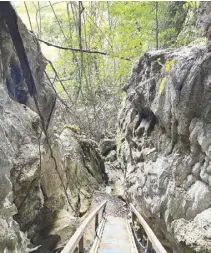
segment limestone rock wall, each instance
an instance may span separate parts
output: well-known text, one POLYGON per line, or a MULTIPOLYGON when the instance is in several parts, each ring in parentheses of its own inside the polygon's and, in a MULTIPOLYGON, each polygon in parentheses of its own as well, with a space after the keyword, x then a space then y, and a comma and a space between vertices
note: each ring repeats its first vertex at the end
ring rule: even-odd
MULTIPOLYGON (((26 105, 33 110, 36 111, 36 107, 32 98, 29 94, 27 88, 16 52, 13 43, 9 34, 8 29, 5 23, 1 17, 1 11, 0 13, 0 39, 1 61, 0 71, 2 79, 4 80, 4 84, 3 84, 9 95, 13 100, 26 105)), ((44 119, 48 119, 55 97, 55 95, 52 89, 50 84, 46 81, 44 73, 47 62, 42 53, 39 43, 36 38, 34 34, 28 31, 26 27, 18 17, 18 24, 20 35, 21 35, 26 52, 31 70, 34 78, 37 92, 37 99, 39 106, 39 108, 44 118, 44 119)))
MULTIPOLYGON (((0 18, 0 143, 0 252, 15 253, 27 252, 27 247, 34 247, 33 245, 42 245, 37 252, 50 252, 57 244, 62 242, 71 236, 77 223, 88 209, 93 191, 103 185, 105 179, 104 164, 94 142, 87 140, 82 136, 75 134, 70 128, 64 128, 54 132, 50 128, 48 141, 41 129, 41 123, 32 100, 28 93, 16 53, 6 26, 0 18), (33 244, 29 245, 29 239, 33 244)), ((44 76, 46 62, 40 50, 39 44, 34 35, 29 32, 19 19, 19 28, 36 84, 39 107, 44 118, 48 119, 55 97, 44 76)), ((51 126, 57 121, 52 115, 51 126)))
MULTIPOLYGON (((10 172, 16 162, 16 158, 19 154, 27 151, 29 155, 31 150, 35 151, 31 155, 32 160, 37 146, 36 132, 33 128, 33 122, 36 122, 38 119, 36 114, 22 105, 20 105, 10 99, 1 82, 0 89, 0 143, 1 141, 0 150, 0 229, 0 252, 7 252, 16 253, 23 252, 27 245, 26 236, 20 231, 18 223, 12 218, 17 212, 17 208, 13 202, 14 196, 12 191, 13 187, 10 177, 10 172)), ((30 163, 25 168, 29 174, 30 163)), ((23 155, 22 166, 27 160, 23 155)))
POLYGON ((44 134, 40 135, 41 125, 38 115, 27 107, 11 100, 3 87, 1 85, 0 100, 0 138, 1 142, 0 153, 0 225, 1 229, 0 240, 0 252, 4 252, 5 249, 12 253, 26 252, 26 247, 29 242, 26 236, 36 245, 41 245, 48 250, 54 248, 58 241, 63 241, 72 234, 76 224, 76 216, 82 217, 89 207, 93 191, 103 185, 104 181, 104 164, 94 144, 80 136, 77 137, 69 128, 65 129, 60 133, 52 134, 50 139, 54 158, 55 156, 58 167, 56 171, 54 160, 51 158, 49 147, 46 143, 44 134), (23 232, 26 232, 25 237, 23 232))
MULTIPOLYGON (((13 186, 11 180, 11 170, 16 166, 24 167, 25 173, 34 174, 34 168, 30 171, 31 167, 38 155, 38 130, 40 123, 37 114, 23 104, 27 104, 28 96, 23 84, 22 75, 12 43, 6 27, 1 18, 0 25, 0 143, 1 141, 0 150, 0 232, 0 252, 9 252, 14 253, 25 252, 29 241, 20 228, 18 224, 12 217, 19 212, 14 202, 13 186), (25 156, 29 154, 29 158, 25 156)), ((22 31, 22 35, 25 33, 24 39, 32 38, 22 23, 22 28, 26 30, 22 31)), ((27 44, 29 55, 34 55, 40 53, 36 50, 33 52, 29 50, 29 44, 27 44)), ((34 59, 30 59, 37 65, 42 68, 42 64, 34 59)), ((23 175, 21 176, 20 181, 23 179, 23 175)), ((42 55, 38 57, 41 59, 42 55)), ((37 79, 39 77, 35 75, 37 79)))
POLYGON ((17 207, 18 212, 15 216, 15 220, 19 223, 21 230, 26 232, 34 245, 42 245, 51 251, 55 246, 71 236, 75 228, 77 219, 85 214, 89 207, 93 191, 100 188, 104 182, 104 163, 93 144, 88 140, 76 135, 70 129, 66 128, 60 133, 55 133, 51 135, 50 140, 53 158, 46 141, 42 142, 40 147, 41 153, 41 158, 39 154, 38 138, 37 144, 30 147, 26 146, 22 146, 20 155, 17 157, 15 166, 11 170, 11 179, 13 187, 14 202, 17 207), (40 157, 41 159, 41 169, 40 166, 40 157))
POLYGON ((150 52, 140 58, 133 69, 130 81, 125 85, 126 97, 119 118, 117 141, 118 155, 125 172, 125 188, 128 201, 133 202, 149 223, 169 252, 209 252, 211 248, 211 147, 211 57, 204 44, 185 48, 150 52))

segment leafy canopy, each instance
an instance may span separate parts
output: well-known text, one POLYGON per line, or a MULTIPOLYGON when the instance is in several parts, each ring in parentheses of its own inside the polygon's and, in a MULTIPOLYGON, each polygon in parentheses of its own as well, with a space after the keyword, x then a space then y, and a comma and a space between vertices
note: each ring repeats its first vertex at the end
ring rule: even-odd
MULTIPOLYGON (((54 71, 51 64, 48 65, 47 70, 49 76, 60 98, 66 102, 72 109, 79 119, 72 119, 74 124, 80 125, 81 129, 94 138, 100 139, 102 135, 106 135, 115 130, 115 126, 117 114, 123 95, 122 87, 130 75, 130 70, 135 60, 141 56, 145 51, 160 49, 168 47, 176 47, 190 43, 196 39, 196 32, 193 28, 197 19, 195 14, 198 6, 195 2, 164 2, 147 1, 93 2, 74 2, 55 1, 51 2, 20 2, 15 4, 17 11, 29 29, 34 31, 38 38, 53 44, 65 47, 78 48, 80 52, 69 50, 64 50, 48 46, 41 42, 43 52, 47 58, 51 60, 54 66, 54 71), (89 49, 93 51, 99 51, 107 54, 93 54, 82 52, 82 49, 89 49)), ((165 80, 162 80, 160 90, 161 94, 165 84, 165 80)), ((168 72, 171 64, 166 67, 168 72)))

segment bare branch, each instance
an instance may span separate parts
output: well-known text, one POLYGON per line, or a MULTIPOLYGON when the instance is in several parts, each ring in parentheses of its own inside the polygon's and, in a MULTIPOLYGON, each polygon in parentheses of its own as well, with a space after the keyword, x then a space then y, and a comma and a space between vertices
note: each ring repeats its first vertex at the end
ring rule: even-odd
MULTIPOLYGON (((131 61, 131 59, 129 58, 122 57, 110 55, 110 54, 105 52, 94 50, 86 49, 82 49, 82 51, 83 52, 85 53, 96 54, 106 55, 105 56, 117 57, 124 60, 131 61)), ((38 39, 39 41, 44 43, 49 46, 55 47, 56 48, 64 50, 68 50, 73 51, 79 53, 81 52, 81 50, 79 48, 65 47, 56 45, 45 41, 41 39, 38 39)))
POLYGON ((52 5, 50 1, 49 2, 49 3, 53 12, 58 24, 63 35, 65 39, 67 39, 64 32, 61 24, 58 18, 52 5))
POLYGON ((73 79, 74 78, 69 78, 57 80, 54 79, 56 78, 50 78, 50 80, 53 80, 53 84, 55 82, 56 83, 60 82, 63 81, 61 82, 72 81, 73 79))
POLYGON ((32 32, 33 30, 32 25, 29 13, 26 2, 24 1, 25 8, 27 13, 28 18, 31 30, 32 32))
MULTIPOLYGON (((69 50, 74 51, 80 53, 81 51, 79 48, 65 47, 56 45, 45 41, 41 39, 38 39, 39 41, 45 43, 46 45, 54 47, 65 50, 69 50)), ((96 54, 108 55, 107 53, 99 51, 93 51, 89 49, 83 49, 82 48, 82 52, 96 54)))
POLYGON ((59 77, 58 73, 53 64, 50 60, 47 60, 49 63, 51 67, 54 72, 56 77, 60 83, 67 96, 72 104, 74 104, 70 95, 65 86, 62 82, 60 78, 59 77))

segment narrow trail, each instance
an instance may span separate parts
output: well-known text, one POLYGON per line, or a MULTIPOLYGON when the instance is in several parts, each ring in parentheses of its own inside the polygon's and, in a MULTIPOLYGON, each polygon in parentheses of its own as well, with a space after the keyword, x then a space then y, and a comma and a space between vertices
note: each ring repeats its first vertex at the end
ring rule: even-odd
POLYGON ((91 208, 88 215, 60 253, 74 253, 76 248, 77 248, 78 253, 131 253, 167 253, 167 252, 152 230, 144 219, 133 205, 131 202, 129 205, 129 209, 124 199, 116 195, 107 194, 100 191, 95 191, 92 198, 91 208), (137 230, 134 226, 135 224, 135 216, 143 227, 142 236, 136 234, 137 230), (88 233, 84 233, 86 229, 88 233), (130 215, 128 214, 130 209, 130 215))
POLYGON ((107 216, 120 217, 125 218, 127 215, 127 205, 125 201, 120 197, 116 195, 108 194, 99 191, 95 191, 93 195, 90 211, 94 210, 97 207, 104 201, 107 200, 106 210, 106 214, 107 216))
MULTIPOLYGON (((137 253, 131 239, 131 234, 129 230, 127 220, 128 222, 128 208, 127 204, 123 198, 117 195, 111 194, 106 193, 102 191, 95 191, 92 197, 92 201, 89 212, 90 213, 100 206, 104 201, 107 201, 105 211, 105 223, 102 229, 102 235, 99 234, 99 243, 96 249, 95 246, 89 253, 137 253)), ((84 243, 85 247, 88 248, 93 235, 93 234, 86 237, 87 240, 89 236, 89 240, 84 243)), ((89 226, 88 231, 93 231, 94 227, 93 221, 89 226)))
POLYGON ((100 241, 99 247, 96 252, 99 253, 138 253, 135 249, 135 243, 134 245, 131 239, 131 235, 127 225, 127 219, 122 217, 120 217, 108 216, 107 219, 101 240, 100 241))

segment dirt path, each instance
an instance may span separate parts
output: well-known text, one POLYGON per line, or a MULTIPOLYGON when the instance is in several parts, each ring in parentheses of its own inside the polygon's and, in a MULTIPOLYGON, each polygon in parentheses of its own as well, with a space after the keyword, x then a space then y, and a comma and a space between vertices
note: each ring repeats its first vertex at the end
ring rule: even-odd
POLYGON ((97 192, 94 192, 91 205, 91 210, 93 210, 99 206, 104 200, 107 200, 106 211, 106 215, 109 216, 119 217, 123 217, 123 218, 127 216, 127 206, 125 202, 119 197, 115 195, 108 194, 96 191, 97 192))

